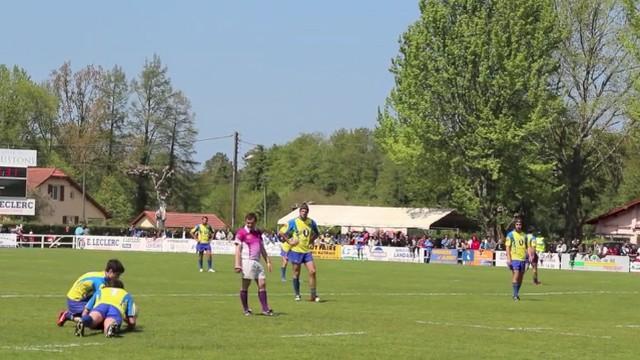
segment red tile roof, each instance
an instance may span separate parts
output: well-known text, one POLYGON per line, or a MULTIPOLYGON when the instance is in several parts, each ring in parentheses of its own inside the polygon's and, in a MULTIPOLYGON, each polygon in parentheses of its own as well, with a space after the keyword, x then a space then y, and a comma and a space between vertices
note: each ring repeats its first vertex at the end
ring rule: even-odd
MULTIPOLYGON (((34 190, 51 178, 55 178, 65 180, 78 191, 82 194, 82 187, 60 169, 56 168, 43 168, 29 167, 27 170, 27 188, 30 190, 34 190)), ((87 193, 85 193, 86 199, 102 212, 106 218, 110 218, 111 216, 109 212, 87 193)))
MULTIPOLYGON (((167 213, 165 228, 190 228, 200 223, 203 216, 208 216, 208 222, 212 227, 214 229, 225 229, 229 227, 216 215, 211 213, 190 213, 168 212, 167 213)), ((144 211, 136 217, 131 223, 131 225, 137 225, 143 218, 147 218, 152 224, 156 225, 156 220, 155 211, 144 211)))
POLYGON ((603 214, 591 219, 586 222, 588 224, 597 224, 600 220, 616 215, 621 212, 628 210, 638 205, 640 205, 640 198, 631 201, 621 206, 614 208, 603 214))

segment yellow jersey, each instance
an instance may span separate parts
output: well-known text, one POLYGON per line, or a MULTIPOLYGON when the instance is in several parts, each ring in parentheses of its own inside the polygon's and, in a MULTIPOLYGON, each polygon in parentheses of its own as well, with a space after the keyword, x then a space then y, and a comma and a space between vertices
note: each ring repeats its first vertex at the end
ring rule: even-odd
POLYGON ((77 279, 74 283, 70 289, 67 294, 67 298, 76 301, 86 301, 91 298, 93 294, 97 292, 100 288, 104 287, 106 281, 105 272, 103 271, 96 272, 89 272, 84 274, 77 279))
POLYGON ((197 224, 191 231, 191 233, 194 237, 198 243, 205 243, 203 244, 209 243, 213 232, 213 230, 209 224, 197 224))
POLYGON ((296 245, 291 247, 291 251, 302 253, 310 252, 310 244, 313 245, 312 241, 319 235, 319 231, 315 221, 309 218, 303 220, 298 217, 289 221, 288 226, 285 232, 286 235, 291 237, 299 242, 296 245))
POLYGON ((131 295, 126 290, 119 288, 104 287, 97 292, 85 306, 90 310, 102 304, 110 305, 118 309, 123 319, 130 317, 135 317, 137 313, 135 304, 131 295))
POLYGON ((507 237, 505 245, 508 251, 510 251, 512 261, 513 260, 526 260, 527 256, 527 250, 530 246, 530 240, 528 236, 523 232, 518 232, 514 230, 507 234, 507 237))

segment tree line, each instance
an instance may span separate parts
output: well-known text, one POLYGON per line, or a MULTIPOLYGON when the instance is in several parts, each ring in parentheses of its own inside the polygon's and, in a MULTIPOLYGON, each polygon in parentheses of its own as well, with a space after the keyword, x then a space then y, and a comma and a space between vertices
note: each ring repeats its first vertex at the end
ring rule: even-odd
MULTIPOLYGON (((640 178, 638 121, 639 111, 640 20, 638 0, 421 0, 419 17, 399 38, 399 53, 390 63, 395 85, 379 110, 375 129, 340 129, 328 135, 305 133, 284 144, 256 146, 243 155, 239 175, 238 214, 253 211, 265 216, 270 227, 297 202, 312 201, 317 203, 455 208, 478 221, 483 231, 497 237, 517 211, 543 232, 568 239, 582 236, 586 219, 640 195, 635 185, 640 178)), ((230 222, 233 164, 225 153, 216 153, 198 169, 192 145, 198 136, 188 96, 173 87, 167 69, 156 55, 144 63, 139 75, 129 79, 118 65, 108 71, 93 64, 73 72, 70 62, 62 65, 43 83, 34 83, 23 69, 0 66, 0 144, 38 150, 43 165, 59 166, 76 178, 85 173, 88 190, 114 214, 113 223, 125 223, 140 210, 157 206, 148 178, 128 171, 136 166, 167 167, 175 172, 167 201, 170 210, 214 212, 230 222)))

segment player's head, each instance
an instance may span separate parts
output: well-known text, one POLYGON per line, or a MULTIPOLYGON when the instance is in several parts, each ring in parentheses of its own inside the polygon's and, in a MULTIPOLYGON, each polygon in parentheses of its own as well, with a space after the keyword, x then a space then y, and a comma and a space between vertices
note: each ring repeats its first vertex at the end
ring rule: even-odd
POLYGON ((309 208, 307 203, 302 203, 304 204, 300 205, 299 210, 300 218, 304 219, 303 220, 307 217, 309 212, 309 208))
POLYGON ((122 281, 118 279, 110 279, 105 283, 105 287, 115 288, 119 288, 124 289, 124 285, 122 281))
POLYGON ((125 271, 125 269, 122 263, 117 259, 110 259, 107 263, 105 269, 105 273, 107 278, 110 279, 118 279, 125 271))
POLYGON ((256 225, 257 221, 257 216, 255 213, 251 212, 252 213, 248 213, 245 217, 245 225, 250 229, 254 229, 256 225))
POLYGON ((208 218, 207 216, 203 216, 201 220, 202 220, 202 224, 205 224, 205 226, 208 222, 208 218))
POLYGON ((523 222, 522 217, 518 215, 519 216, 514 217, 514 224, 515 230, 519 232, 522 231, 523 227, 523 222))
POLYGON ((527 232, 531 234, 534 234, 535 232, 535 227, 531 225, 530 224, 527 228, 527 232))

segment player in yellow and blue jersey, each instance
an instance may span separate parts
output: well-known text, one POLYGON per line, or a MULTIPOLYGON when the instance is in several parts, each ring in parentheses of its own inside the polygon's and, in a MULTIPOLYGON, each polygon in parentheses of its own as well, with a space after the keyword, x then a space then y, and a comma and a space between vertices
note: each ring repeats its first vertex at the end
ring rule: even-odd
POLYGON ((301 300, 300 293, 300 281, 299 281, 301 265, 305 264, 309 274, 310 300, 320 302, 316 289, 316 269, 310 247, 319 235, 319 231, 316 223, 312 219, 308 218, 309 208, 307 204, 303 203, 299 209, 299 217, 289 221, 284 235, 291 248, 287 255, 288 259, 293 265, 293 284, 295 295, 295 301, 301 300))
POLYGON ((530 245, 533 249, 533 257, 529 259, 533 272, 533 283, 536 285, 540 285, 538 268, 540 258, 545 249, 544 237, 540 236, 536 236, 533 234, 534 230, 532 227, 527 235, 530 245))
POLYGON ((110 279, 118 279, 125 271, 124 267, 120 261, 116 259, 110 259, 107 263, 104 271, 90 272, 84 274, 77 279, 67 293, 67 310, 60 312, 57 321, 57 326, 63 326, 65 322, 81 316, 86 304, 89 300, 100 288, 104 286, 105 282, 110 279))
POLYGON ((520 301, 519 292, 526 268, 527 256, 531 259, 533 258, 533 248, 532 248, 527 234, 522 230, 523 226, 523 222, 521 217, 515 217, 515 229, 507 234, 506 243, 507 264, 512 272, 513 301, 520 301))
POLYGON ((212 255, 211 247, 210 243, 213 233, 213 229, 208 223, 208 217, 204 216, 202 218, 202 223, 197 225, 191 230, 191 234, 197 242, 196 251, 198 253, 198 257, 199 271, 203 273, 203 254, 207 256, 208 268, 208 272, 216 272, 213 268, 212 255))
MULTIPOLYGON (((291 247, 287 241, 285 240, 280 242, 281 252, 280 254, 281 258, 281 280, 282 282, 286 282, 286 271, 288 263, 288 252, 290 251, 291 247)), ((287 231, 288 225, 284 225, 279 231, 280 235, 282 235, 287 231)))
POLYGON ((84 311, 81 320, 77 321, 75 333, 76 336, 84 336, 84 331, 85 327, 96 329, 102 329, 106 337, 111 337, 115 336, 123 322, 126 322, 127 328, 131 330, 135 327, 137 314, 136 306, 131 295, 124 288, 124 284, 118 279, 112 279, 107 282, 103 288, 97 291, 87 304, 84 311))

